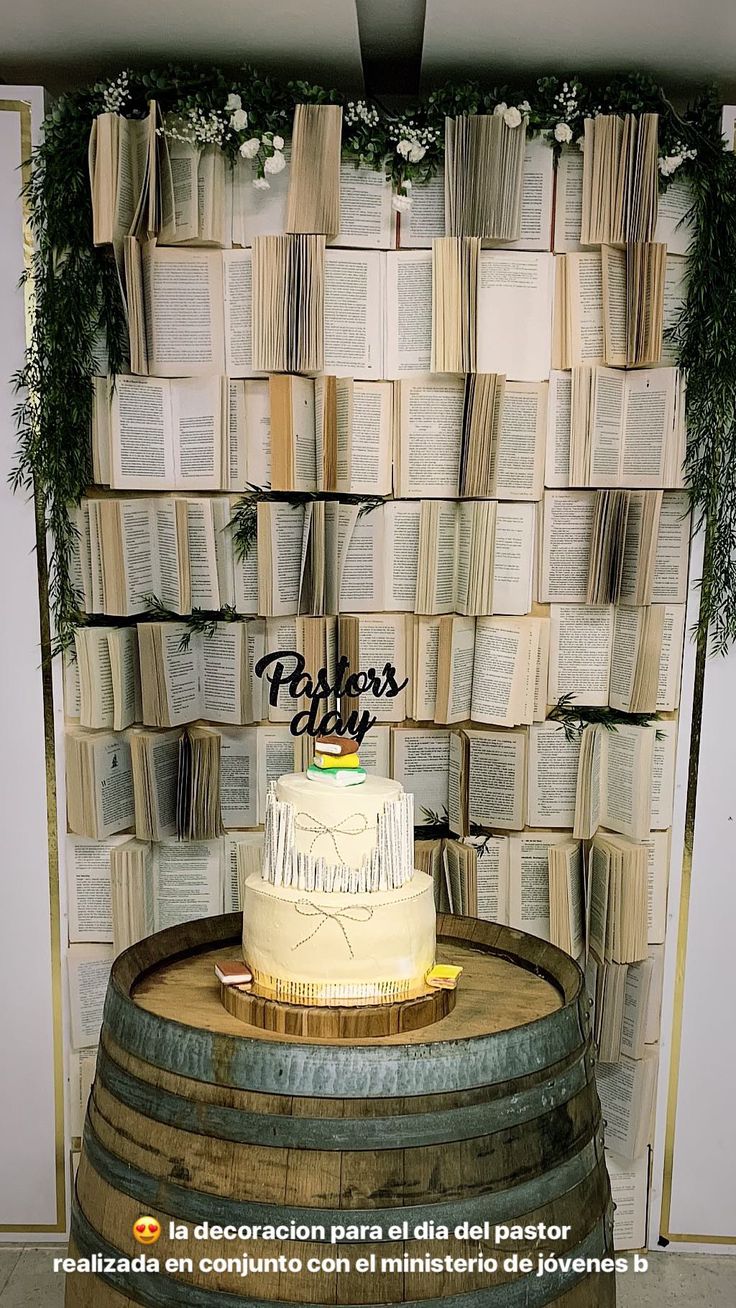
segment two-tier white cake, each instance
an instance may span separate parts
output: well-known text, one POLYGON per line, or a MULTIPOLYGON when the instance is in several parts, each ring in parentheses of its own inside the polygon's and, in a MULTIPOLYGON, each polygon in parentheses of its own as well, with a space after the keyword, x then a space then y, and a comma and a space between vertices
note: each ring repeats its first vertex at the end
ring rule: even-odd
POLYGON ((273 784, 268 795, 262 872, 247 878, 244 895, 243 947, 245 959, 259 988, 290 1002, 329 1005, 351 1000, 385 1002, 408 998, 423 992, 425 975, 435 962, 435 912, 432 880, 413 868, 413 800, 395 780, 368 776, 358 784, 344 786, 316 776, 313 767, 310 772, 286 775, 273 784))

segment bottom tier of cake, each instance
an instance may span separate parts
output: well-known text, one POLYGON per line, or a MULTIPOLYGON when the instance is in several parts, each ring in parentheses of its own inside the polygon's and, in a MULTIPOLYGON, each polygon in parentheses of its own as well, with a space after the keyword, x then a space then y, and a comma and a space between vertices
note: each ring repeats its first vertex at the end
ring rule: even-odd
POLYGON ((432 878, 416 871, 412 879, 397 890, 356 894, 310 891, 274 886, 255 873, 246 880, 243 921, 243 953, 257 985, 280 999, 297 1003, 326 1004, 348 999, 390 1002, 411 997, 423 991, 425 975, 435 962, 436 924, 432 878))

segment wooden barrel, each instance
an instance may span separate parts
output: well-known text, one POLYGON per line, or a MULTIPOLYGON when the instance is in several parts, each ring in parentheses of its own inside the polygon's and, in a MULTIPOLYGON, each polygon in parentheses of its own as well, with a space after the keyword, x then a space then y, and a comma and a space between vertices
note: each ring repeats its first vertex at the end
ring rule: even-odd
POLYGON ((224 1308, 403 1303, 436 1308, 534 1308, 545 1303, 575 1308, 609 1308, 616 1303, 614 1277, 596 1269, 612 1249, 612 1215, 590 1038, 589 1012, 580 970, 568 956, 534 937, 475 919, 447 917, 438 920, 439 958, 464 967, 454 1010, 434 1025, 377 1039, 329 1041, 274 1034, 242 1024, 222 1007, 212 961, 239 951, 240 916, 228 915, 163 931, 126 951, 113 965, 73 1207, 71 1254, 79 1259, 97 1255, 96 1274, 68 1274, 66 1308, 224 1308), (163 1225, 159 1243, 142 1250, 133 1240, 133 1225, 140 1214, 152 1214, 163 1225), (125 1259, 157 1258, 160 1271, 128 1269, 125 1259), (495 1228, 535 1227, 517 1240, 495 1228), (530 1258, 532 1270, 518 1271, 507 1259, 530 1258), (207 1222, 206 1238, 193 1242, 194 1229, 207 1222), (549 1259, 544 1276, 537 1276, 540 1256, 549 1259), (212 1225, 230 1229, 226 1238, 211 1232, 212 1225), (188 1259, 175 1271, 166 1259, 188 1259))

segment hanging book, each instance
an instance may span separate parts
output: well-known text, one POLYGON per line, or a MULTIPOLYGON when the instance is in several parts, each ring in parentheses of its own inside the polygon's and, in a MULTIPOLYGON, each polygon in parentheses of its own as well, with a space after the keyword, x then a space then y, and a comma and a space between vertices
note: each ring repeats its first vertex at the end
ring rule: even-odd
POLYGON ((322 235, 256 236, 252 249, 253 289, 253 366, 256 371, 279 372, 322 372, 324 361, 324 273, 325 241, 322 235))
POLYGON ((340 184, 342 117, 342 106, 333 104, 296 104, 294 113, 286 228, 288 233, 322 234, 335 237, 340 231, 340 184))
POLYGON ((585 120, 582 188, 581 243, 585 245, 652 240, 657 222, 658 180, 658 115, 648 113, 640 115, 601 115, 585 120))
POLYGON ((509 126, 502 114, 468 115, 445 119, 445 218, 447 236, 468 236, 507 241, 516 241, 521 233, 521 204, 523 167, 526 143, 526 121, 520 116, 516 126, 509 126))
POLYGON ((434 240, 432 244, 432 351, 430 371, 437 373, 474 373, 476 366, 476 330, 479 238, 450 236, 434 240))

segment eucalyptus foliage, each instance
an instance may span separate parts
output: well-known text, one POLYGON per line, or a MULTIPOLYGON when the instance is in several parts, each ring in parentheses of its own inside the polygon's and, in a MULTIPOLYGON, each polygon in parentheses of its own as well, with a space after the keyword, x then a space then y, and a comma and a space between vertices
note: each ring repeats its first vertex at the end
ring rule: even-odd
MULTIPOLYGON (((62 96, 46 119, 27 191, 35 244, 31 272, 33 332, 24 367, 17 376, 19 445, 13 483, 19 491, 34 492, 50 537, 49 586, 57 649, 69 645, 83 616, 72 576, 77 534, 70 514, 91 482, 90 430, 95 359, 104 357, 113 376, 126 365, 127 333, 113 250, 93 247, 87 152, 90 128, 96 115, 106 109, 141 118, 154 98, 172 132, 190 132, 195 140, 216 140, 231 161, 241 154, 253 159, 260 185, 266 185, 270 159, 289 133, 295 103, 343 103, 343 153, 356 162, 385 172, 394 183, 396 208, 407 208, 413 183, 429 180, 442 164, 445 116, 481 112, 507 112, 509 124, 525 120, 528 132, 548 131, 555 146, 580 139, 585 118, 599 112, 658 112, 661 185, 676 171, 687 174, 693 189, 696 232, 690 263, 689 299, 676 335, 680 360, 687 372, 689 437, 686 471, 697 519, 707 523, 707 550, 702 587, 701 630, 712 629, 714 648, 725 649, 736 635, 736 561, 733 546, 736 523, 736 156, 723 150, 716 99, 706 95, 679 115, 651 77, 631 75, 593 84, 572 76, 542 78, 529 85, 468 82, 437 87, 413 107, 392 114, 377 102, 348 100, 343 94, 301 81, 281 82, 251 69, 167 66, 148 73, 122 72, 116 79, 62 96)), ((257 498, 270 494, 255 489, 236 508, 232 525, 235 548, 243 555, 253 546, 257 498)))

